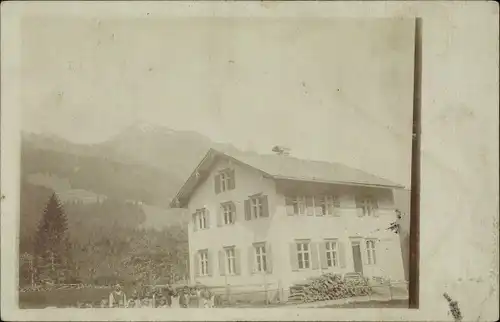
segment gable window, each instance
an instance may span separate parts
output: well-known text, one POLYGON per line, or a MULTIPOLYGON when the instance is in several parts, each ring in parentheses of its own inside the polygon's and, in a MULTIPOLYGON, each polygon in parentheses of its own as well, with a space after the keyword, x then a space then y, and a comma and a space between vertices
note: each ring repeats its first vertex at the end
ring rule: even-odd
POLYGON ((301 241, 296 243, 297 251, 298 268, 301 269, 309 269, 310 267, 310 255, 311 257, 310 250, 310 242, 308 241, 301 241))
POLYGON ((226 225, 233 224, 235 221, 235 207, 234 203, 230 202, 229 202, 221 205, 222 209, 222 221, 224 225, 226 225))
POLYGON ((367 264, 376 264, 376 241, 374 240, 367 240, 366 243, 367 260, 367 264))
POLYGON ((196 210, 195 217, 195 225, 196 225, 198 229, 207 229, 208 227, 208 216, 207 212, 205 208, 201 209, 196 210))
POLYGON ((202 250, 198 252, 199 260, 199 268, 198 266, 200 276, 204 276, 208 275, 208 250, 202 250))
POLYGON ((339 263, 338 256, 338 246, 336 241, 326 241, 325 244, 326 256, 327 266, 330 267, 337 267, 339 263))
POLYGON ((225 169, 221 171, 215 176, 215 192, 218 193, 234 189, 235 187, 235 171, 232 169, 225 169))
POLYGON ((257 244, 259 245, 254 245, 255 257, 255 264, 256 264, 255 268, 257 272, 267 272, 267 256, 266 251, 265 244, 257 244))
POLYGON ((225 250, 227 270, 227 274, 232 275, 236 274, 236 259, 235 248, 233 247, 226 247, 225 250))

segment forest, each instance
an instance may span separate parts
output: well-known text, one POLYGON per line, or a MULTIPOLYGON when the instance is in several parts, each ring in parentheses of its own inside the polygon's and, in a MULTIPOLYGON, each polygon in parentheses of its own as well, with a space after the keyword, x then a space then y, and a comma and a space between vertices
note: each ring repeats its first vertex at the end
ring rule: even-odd
POLYGON ((117 282, 150 284, 174 281, 184 278, 187 273, 188 254, 187 233, 180 225, 169 226, 160 230, 139 228, 140 223, 144 221, 144 213, 137 202, 129 202, 118 199, 108 198, 94 202, 73 201, 69 202, 61 202, 55 193, 50 189, 24 182, 22 186, 20 245, 20 287, 41 283, 48 280, 53 283, 111 284, 117 282), (50 273, 57 271, 55 275, 50 273))

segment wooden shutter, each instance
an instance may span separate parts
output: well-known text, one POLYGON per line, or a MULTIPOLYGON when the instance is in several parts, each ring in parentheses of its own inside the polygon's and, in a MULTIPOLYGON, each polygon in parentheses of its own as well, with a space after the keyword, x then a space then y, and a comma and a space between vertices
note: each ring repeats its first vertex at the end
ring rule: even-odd
POLYGON ((340 208, 340 201, 338 197, 337 196, 333 196, 333 216, 339 217, 341 213, 340 208))
POLYGON ((368 253, 367 240, 360 242, 360 250, 362 257, 363 264, 368 265, 368 253))
POLYGON ((254 246, 250 246, 249 248, 248 246, 247 262, 248 260, 247 266, 248 264, 248 270, 249 274, 253 274, 255 270, 255 251, 254 246))
POLYGON ((311 260, 311 266, 313 270, 315 270, 319 268, 319 261, 318 244, 315 242, 309 244, 311 248, 310 250, 311 260))
POLYGON ((223 221, 224 209, 222 203, 220 206, 219 204, 218 210, 216 214, 217 220, 217 226, 219 227, 223 226, 223 221))
POLYGON ((233 168, 230 172, 229 170, 230 179, 229 184, 229 189, 232 190, 230 189, 235 189, 235 171, 233 168))
POLYGON ((315 209, 314 211, 316 216, 322 216, 326 215, 323 213, 323 207, 322 207, 325 203, 326 201, 324 197, 322 196, 316 196, 314 202, 315 200, 315 209))
POLYGON ((362 198, 360 197, 355 197, 356 207, 357 216, 360 217, 364 216, 362 206, 362 198))
POLYGON ((207 250, 207 268, 208 276, 212 276, 213 274, 213 267, 212 258, 210 250, 207 250))
POLYGON ((266 249, 265 247, 266 253, 266 266, 267 270, 266 272, 270 274, 273 270, 272 251, 270 243, 266 243, 266 249))
POLYGON ((307 196, 306 199, 306 212, 308 216, 312 216, 314 215, 313 198, 312 196, 307 196))
POLYGON ((214 176, 214 184, 215 194, 219 194, 221 192, 220 179, 220 175, 218 174, 214 176))
POLYGON ((297 252, 297 248, 296 243, 291 243, 289 244, 290 254, 290 263, 292 271, 298 271, 298 263, 297 252))
POLYGON ((320 263, 322 269, 327 269, 328 267, 328 265, 326 253, 326 246, 325 242, 320 242, 322 243, 319 243, 320 263))
POLYGON ((372 200, 372 205, 373 207, 372 212, 373 210, 373 215, 374 217, 378 217, 379 215, 378 209, 379 210, 378 200, 374 198, 372 200))
POLYGON ((197 231, 198 230, 197 228, 196 213, 194 213, 193 212, 192 217, 193 231, 197 231))
POLYGON ((285 203, 287 215, 291 216, 295 215, 294 212, 294 205, 295 201, 294 197, 285 196, 285 203))
POLYGON ((339 262, 341 268, 345 268, 346 266, 346 261, 345 248, 345 244, 342 242, 338 242, 338 246, 339 262))
POLYGON ((206 208, 203 210, 205 211, 206 221, 206 225, 205 229, 209 229, 211 227, 210 216, 210 211, 206 208))
POLYGON ((246 220, 251 220, 250 202, 250 200, 248 199, 244 201, 244 205, 245 217, 246 220))
POLYGON ((260 215, 263 217, 269 217, 269 211, 268 196, 266 195, 264 195, 260 197, 260 199, 262 206, 263 213, 260 215))
POLYGON ((200 276, 200 265, 199 256, 198 252, 195 252, 193 256, 193 269, 196 277, 200 276))
POLYGON ((240 275, 241 273, 241 258, 240 249, 236 248, 234 248, 235 260, 235 273, 236 275, 240 275))
POLYGON ((231 202, 230 206, 232 211, 233 217, 234 224, 237 220, 237 217, 236 206, 234 202, 231 202))
POLYGON ((225 255, 224 250, 219 250, 218 253, 219 270, 219 274, 222 276, 226 275, 225 274, 225 269, 226 271, 225 264, 225 255))

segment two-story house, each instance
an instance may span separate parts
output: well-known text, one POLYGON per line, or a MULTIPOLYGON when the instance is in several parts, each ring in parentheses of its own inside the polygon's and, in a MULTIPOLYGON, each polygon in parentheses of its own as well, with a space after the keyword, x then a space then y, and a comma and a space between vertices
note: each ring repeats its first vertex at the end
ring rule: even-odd
POLYGON ((403 280, 404 274, 399 237, 386 229, 397 216, 394 210, 393 190, 403 187, 356 169, 344 165, 317 161, 301 160, 290 156, 249 154, 231 155, 210 149, 180 190, 172 202, 171 207, 188 208, 192 217, 189 227, 190 281, 210 285, 257 285, 261 283, 275 283, 285 288, 298 280, 328 272, 358 272, 366 276, 382 276, 403 280))

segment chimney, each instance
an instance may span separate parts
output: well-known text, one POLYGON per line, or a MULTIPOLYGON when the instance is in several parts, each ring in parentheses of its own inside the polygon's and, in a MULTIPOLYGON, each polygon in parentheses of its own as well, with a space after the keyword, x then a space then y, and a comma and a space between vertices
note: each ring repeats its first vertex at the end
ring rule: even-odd
POLYGON ((272 151, 276 153, 278 155, 289 156, 290 154, 290 149, 288 147, 280 146, 274 146, 272 149, 272 151))

